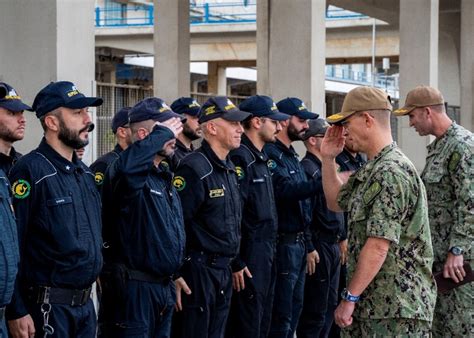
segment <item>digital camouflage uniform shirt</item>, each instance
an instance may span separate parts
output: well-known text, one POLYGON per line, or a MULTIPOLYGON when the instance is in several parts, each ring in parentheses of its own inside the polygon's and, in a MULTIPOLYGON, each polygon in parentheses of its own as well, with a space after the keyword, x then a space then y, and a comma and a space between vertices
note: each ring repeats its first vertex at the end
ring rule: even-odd
MULTIPOLYGON (((425 167, 421 176, 427 191, 430 223, 434 254, 433 272, 442 271, 449 249, 454 246, 462 248, 464 261, 472 261, 472 255, 474 216, 474 165, 473 160, 474 138, 473 133, 454 123, 453 123, 442 137, 434 141, 427 147, 428 153, 425 167)), ((470 283, 438 297, 433 324, 433 335, 443 337, 468 336, 473 329, 472 312, 472 300, 474 296, 474 284, 470 283)))
POLYGON ((353 316, 355 320, 353 326, 357 324, 357 320, 396 318, 394 319, 410 319, 431 322, 436 298, 436 287, 431 271, 433 255, 427 209, 426 193, 421 180, 414 166, 393 142, 384 148, 373 160, 367 162, 361 169, 351 176, 348 182, 342 188, 338 197, 338 202, 342 209, 349 212, 349 222, 348 233, 349 253, 348 272, 350 281, 354 273, 361 250, 369 237, 384 238, 391 242, 387 256, 379 272, 363 293, 361 301, 356 305, 353 316))

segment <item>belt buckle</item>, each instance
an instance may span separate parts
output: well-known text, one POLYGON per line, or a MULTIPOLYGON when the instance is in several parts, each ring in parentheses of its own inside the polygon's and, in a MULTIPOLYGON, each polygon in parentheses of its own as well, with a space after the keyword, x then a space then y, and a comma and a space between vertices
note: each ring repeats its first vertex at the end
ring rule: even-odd
POLYGON ((50 287, 40 287, 38 288, 38 292, 37 303, 40 304, 49 304, 50 296, 50 287))
POLYGON ((217 265, 217 261, 218 257, 216 254, 213 254, 209 256, 209 263, 212 267, 213 266, 217 265))
POLYGON ((88 289, 84 289, 86 290, 74 290, 71 302, 71 306, 81 306, 85 304, 87 300, 88 296, 88 289))

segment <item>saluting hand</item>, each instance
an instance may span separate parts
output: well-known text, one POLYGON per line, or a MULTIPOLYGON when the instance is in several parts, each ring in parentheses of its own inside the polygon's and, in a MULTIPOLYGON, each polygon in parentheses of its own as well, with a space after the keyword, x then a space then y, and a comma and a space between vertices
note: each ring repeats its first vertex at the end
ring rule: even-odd
POLYGON ((173 133, 176 139, 180 133, 181 133, 183 129, 183 125, 180 118, 175 117, 167 120, 163 122, 156 122, 155 125, 159 125, 164 126, 170 129, 173 133))
POLYGON ((344 127, 335 125, 328 127, 322 142, 320 151, 323 158, 334 158, 343 151, 345 140, 344 131, 344 127))
POLYGON ((175 280, 176 295, 176 299, 175 310, 177 311, 182 311, 181 290, 183 290, 185 294, 189 295, 191 294, 191 290, 188 286, 184 279, 184 278, 181 277, 175 280))

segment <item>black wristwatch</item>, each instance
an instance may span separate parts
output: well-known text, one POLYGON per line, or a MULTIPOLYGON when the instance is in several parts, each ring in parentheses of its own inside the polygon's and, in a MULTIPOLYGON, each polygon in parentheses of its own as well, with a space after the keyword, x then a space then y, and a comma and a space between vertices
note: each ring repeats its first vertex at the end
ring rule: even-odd
POLYGON ((459 247, 455 246, 454 246, 450 248, 449 251, 451 253, 455 256, 459 256, 463 254, 463 249, 459 247))
POLYGON ((357 302, 360 300, 360 296, 352 295, 346 288, 342 291, 341 295, 342 299, 347 301, 350 302, 356 303, 357 302))

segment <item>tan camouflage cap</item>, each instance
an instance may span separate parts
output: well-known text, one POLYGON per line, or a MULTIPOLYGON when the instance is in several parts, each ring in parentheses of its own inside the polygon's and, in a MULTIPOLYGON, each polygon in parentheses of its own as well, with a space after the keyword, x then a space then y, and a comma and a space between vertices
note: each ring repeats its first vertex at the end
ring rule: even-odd
POLYGON ((440 91, 432 87, 426 86, 418 86, 407 93, 407 97, 406 95, 405 105, 401 108, 394 111, 394 114, 398 116, 402 116, 410 113, 413 109, 419 107, 423 107, 444 104, 444 99, 440 91))
POLYGON ((360 86, 349 91, 344 100, 341 112, 329 116, 326 120, 331 124, 340 122, 359 111, 378 110, 392 110, 392 106, 390 102, 390 98, 387 93, 380 89, 366 86, 360 86))

